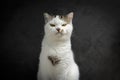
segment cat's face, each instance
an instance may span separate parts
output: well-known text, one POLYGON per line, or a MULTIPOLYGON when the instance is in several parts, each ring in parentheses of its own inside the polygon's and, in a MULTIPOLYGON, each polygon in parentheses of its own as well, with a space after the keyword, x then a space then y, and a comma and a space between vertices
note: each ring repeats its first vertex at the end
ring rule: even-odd
POLYGON ((65 16, 55 15, 57 16, 52 16, 47 13, 44 13, 45 23, 45 35, 49 36, 47 37, 58 38, 63 38, 64 37, 65 38, 70 37, 73 29, 72 22, 73 16, 73 12, 69 13, 69 14, 65 16))

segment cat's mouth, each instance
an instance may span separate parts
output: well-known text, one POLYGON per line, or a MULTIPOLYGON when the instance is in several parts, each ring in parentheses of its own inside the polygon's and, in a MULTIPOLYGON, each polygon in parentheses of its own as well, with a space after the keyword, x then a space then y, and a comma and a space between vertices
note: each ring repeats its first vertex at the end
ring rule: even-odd
POLYGON ((56 35, 63 35, 63 33, 61 32, 57 32, 56 35))
POLYGON ((59 31, 58 32, 57 30, 56 35, 63 35, 63 30, 59 31))

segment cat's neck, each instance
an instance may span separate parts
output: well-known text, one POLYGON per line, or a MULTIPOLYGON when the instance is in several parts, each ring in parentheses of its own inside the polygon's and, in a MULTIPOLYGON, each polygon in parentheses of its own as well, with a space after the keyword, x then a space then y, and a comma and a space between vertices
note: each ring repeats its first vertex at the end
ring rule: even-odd
POLYGON ((45 36, 44 35, 43 44, 45 44, 51 47, 60 47, 64 46, 65 47, 66 46, 71 48, 71 39, 70 38, 65 40, 55 40, 51 38, 48 38, 45 36))

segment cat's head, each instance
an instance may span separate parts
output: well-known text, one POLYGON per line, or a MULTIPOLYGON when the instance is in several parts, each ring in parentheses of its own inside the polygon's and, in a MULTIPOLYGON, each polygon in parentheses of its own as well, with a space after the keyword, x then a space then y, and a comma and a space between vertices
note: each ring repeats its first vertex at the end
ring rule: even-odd
POLYGON ((45 35, 49 36, 48 37, 60 39, 61 38, 65 39, 66 38, 70 38, 73 28, 72 22, 73 16, 73 12, 72 12, 64 16, 57 15, 53 16, 52 16, 47 13, 44 13, 45 25, 45 29, 44 27, 45 31, 45 35))

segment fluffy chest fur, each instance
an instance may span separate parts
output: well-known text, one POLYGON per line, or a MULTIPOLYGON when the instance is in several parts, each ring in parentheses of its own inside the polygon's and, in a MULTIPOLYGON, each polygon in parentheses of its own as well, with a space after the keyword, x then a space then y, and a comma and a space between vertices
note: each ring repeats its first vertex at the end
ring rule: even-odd
POLYGON ((49 45, 46 41, 44 45, 44 41, 43 40, 43 45, 41 53, 41 55, 40 59, 44 60, 42 59, 44 59, 50 63, 50 66, 56 67, 55 66, 61 65, 61 63, 64 64, 62 63, 68 62, 72 62, 73 60, 73 53, 71 49, 70 43, 68 42, 63 43, 65 44, 59 43, 55 44, 55 42, 53 43, 49 43, 53 45, 49 45), (54 61, 54 56, 56 60, 57 58, 59 62, 56 64, 54 65, 53 66, 52 61, 54 61), (53 57, 53 60, 51 60, 52 58, 50 60, 49 56, 52 57, 53 57), (43 57, 45 58, 42 58, 43 57))

